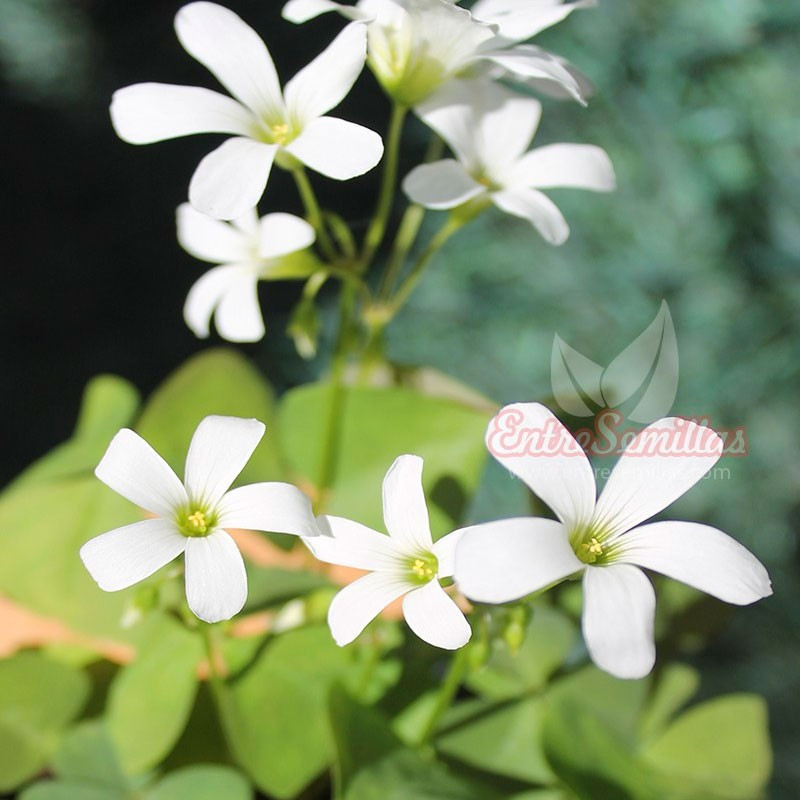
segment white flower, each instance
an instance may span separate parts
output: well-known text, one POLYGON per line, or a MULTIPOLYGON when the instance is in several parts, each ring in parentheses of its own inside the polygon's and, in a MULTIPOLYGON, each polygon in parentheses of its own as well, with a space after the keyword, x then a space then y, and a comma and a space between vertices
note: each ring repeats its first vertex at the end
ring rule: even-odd
POLYGON ((496 459, 526 483, 556 514, 559 521, 535 518, 510 519, 464 528, 456 556, 456 583, 468 597, 479 602, 502 603, 539 591, 572 575, 583 573, 583 634, 592 659, 601 668, 623 679, 646 676, 654 664, 654 589, 641 568, 653 570, 733 604, 745 605, 772 594, 766 568, 746 549, 724 533, 706 525, 674 520, 641 525, 686 492, 714 465, 722 453, 722 440, 711 430, 677 418, 661 419, 639 433, 622 454, 598 499, 591 465, 579 445, 548 409, 536 403, 507 406, 496 419, 513 419, 513 425, 490 425, 487 442, 496 459), (549 436, 547 455, 518 455, 512 446, 504 451, 504 441, 519 443, 518 434, 526 431, 549 436), (660 455, 645 446, 657 439, 667 443, 676 436, 685 442, 702 441, 702 448, 660 455))
POLYGON ((518 42, 527 40, 564 19, 577 9, 590 7, 596 5, 596 0, 580 0, 566 3, 561 0, 479 0, 470 8, 474 18, 495 26, 500 36, 511 41, 518 42))
POLYGON ((118 90, 113 97, 110 114, 117 134, 128 143, 143 144, 198 133, 224 133, 234 135, 201 161, 190 183, 189 196, 192 205, 204 214, 221 219, 235 219, 256 206, 263 193, 274 161, 290 168, 299 162, 328 177, 344 181, 366 172, 378 163, 384 150, 380 136, 362 126, 324 115, 342 101, 362 70, 366 55, 366 35, 363 24, 347 26, 327 49, 290 80, 282 93, 271 56, 261 38, 232 11, 210 2, 194 2, 179 10, 175 19, 176 34, 186 51, 210 70, 235 99, 204 88, 151 83, 138 84, 118 90))
POLYGON ((184 320, 197 337, 208 337, 211 316, 215 315, 216 327, 222 337, 233 342, 247 342, 261 340, 265 331, 257 294, 258 281, 300 278, 308 276, 319 266, 314 256, 306 250, 315 240, 314 229, 305 221, 291 214, 271 213, 260 219, 254 209, 231 223, 214 219, 198 212, 188 202, 177 209, 177 233, 180 244, 188 253, 204 261, 221 265, 209 270, 192 286, 184 306, 184 320))
POLYGON ((453 555, 458 536, 452 533, 433 543, 422 485, 422 459, 411 454, 398 457, 387 473, 383 483, 383 510, 388 536, 344 518, 329 516, 319 517, 320 536, 304 541, 315 556, 325 562, 371 571, 344 588, 334 597, 329 610, 328 621, 334 638, 341 647, 353 641, 382 609, 402 595, 404 619, 418 637, 435 646, 447 649, 458 649, 470 639, 471 629, 462 612, 440 585, 439 579, 452 576, 453 555))
POLYGON ((225 529, 245 528, 314 537, 318 532, 308 498, 295 486, 278 482, 253 484, 227 491, 252 454, 264 434, 265 426, 257 420, 209 415, 199 423, 188 450, 183 484, 163 459, 137 433, 125 428, 115 435, 95 472, 101 481, 132 502, 156 516, 103 534, 85 543, 79 552, 84 565, 104 591, 118 591, 143 580, 184 552, 185 556, 185 582, 188 605, 196 616, 210 623, 228 619, 241 610, 247 597, 247 580, 243 560, 234 541, 225 529))
POLYGON ((361 20, 367 24, 369 45, 368 64, 387 93, 402 105, 412 107, 427 99, 454 78, 483 71, 508 75, 519 80, 544 80, 557 83, 576 99, 583 102, 580 85, 558 58, 535 46, 521 45, 498 33, 498 27, 481 22, 477 16, 447 0, 361 0, 354 7, 325 0, 290 0, 283 9, 283 17, 298 24, 328 11, 337 11, 350 19, 361 20))
POLYGON ((412 201, 433 209, 450 209, 476 199, 489 200, 503 211, 528 220, 548 242, 559 245, 569 237, 569 227, 559 209, 540 189, 567 187, 609 192, 615 188, 614 169, 605 151, 596 146, 576 144, 553 144, 527 151, 540 121, 541 105, 537 100, 516 95, 494 84, 456 81, 431 101, 418 108, 421 118, 445 140, 459 159, 446 159, 415 167, 404 180, 403 189, 412 201))

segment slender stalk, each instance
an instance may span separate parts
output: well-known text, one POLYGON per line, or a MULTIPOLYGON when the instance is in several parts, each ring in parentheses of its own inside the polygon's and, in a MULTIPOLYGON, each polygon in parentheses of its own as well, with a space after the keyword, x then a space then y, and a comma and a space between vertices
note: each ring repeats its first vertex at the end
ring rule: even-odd
POLYGON ((354 284, 347 281, 343 286, 340 303, 339 329, 331 366, 329 402, 324 422, 324 430, 322 440, 322 450, 317 481, 317 494, 314 505, 316 514, 323 512, 328 499, 329 491, 334 482, 341 440, 341 415, 344 396, 344 376, 346 365, 354 300, 354 284))
POLYGON ((420 735, 418 741, 420 746, 427 745, 435 734, 442 717, 451 705, 465 677, 469 664, 468 654, 469 650, 469 644, 456 652, 451 662, 447 673, 440 687, 433 710, 420 735))
POLYGON ((362 270, 366 269, 383 241, 394 197, 397 178, 399 155, 403 125, 408 111, 406 107, 395 104, 393 107, 388 130, 382 181, 378 200, 374 216, 365 236, 360 262, 362 270))
POLYGON ((452 236, 468 221, 462 217, 451 215, 447 221, 431 240, 422 252, 405 279, 400 285, 389 303, 389 310, 387 314, 387 323, 392 319, 407 301, 423 274, 425 269, 432 258, 452 236))
POLYGON ((325 225, 323 215, 312 186, 305 171, 301 166, 292 171, 298 191, 311 224, 315 229, 320 248, 327 259, 336 260, 337 252, 325 225))
POLYGON ((226 713, 228 704, 225 685, 222 676, 219 671, 218 666, 220 656, 214 640, 214 626, 210 624, 201 622, 200 628, 208 663, 209 675, 209 685, 220 715, 226 713))

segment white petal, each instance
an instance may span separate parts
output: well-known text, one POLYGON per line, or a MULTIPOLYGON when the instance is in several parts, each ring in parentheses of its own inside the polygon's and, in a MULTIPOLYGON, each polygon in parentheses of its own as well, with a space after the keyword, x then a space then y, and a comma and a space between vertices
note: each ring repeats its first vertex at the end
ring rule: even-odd
POLYGON ((328 12, 335 11, 350 19, 369 19, 370 16, 357 7, 344 5, 328 0, 288 0, 282 11, 282 17, 288 21, 295 23, 302 23, 328 12))
POLYGON ((430 551, 433 545, 426 502, 422 482, 423 459, 414 455, 401 455, 394 462, 387 472, 383 482, 383 515, 387 531, 399 548, 411 554, 421 551, 430 551))
POLYGON ((538 403, 519 403, 504 407, 490 423, 487 430, 486 442, 489 452, 504 466, 524 481, 531 490, 552 509, 570 531, 588 522, 593 515, 596 490, 594 476, 589 460, 573 437, 549 409, 538 403))
POLYGON ((606 152, 600 148, 592 145, 570 144, 554 144, 532 150, 521 158, 514 166, 511 178, 515 185, 539 188, 568 187, 599 191, 612 191, 616 186, 614 169, 606 152))
POLYGON ((373 572, 358 579, 341 590, 332 600, 328 615, 328 622, 334 639, 340 647, 352 642, 375 617, 388 605, 413 587, 410 583, 390 574, 373 572))
POLYGON ((309 124, 298 137, 289 144, 285 149, 310 168, 328 177, 338 180, 347 180, 366 173, 379 163, 383 154, 383 145, 380 135, 360 125, 331 117, 320 117, 309 124))
POLYGON ((255 31, 229 9, 210 2, 195 2, 180 8, 175 19, 175 29, 181 43, 188 53, 209 69, 230 92, 259 116, 269 118, 283 116, 283 104, 279 83, 273 62, 265 44, 255 31))
POLYGON ((475 175, 484 172, 490 177, 502 175, 525 152, 537 129, 541 115, 541 105, 537 100, 520 96, 492 82, 469 80, 454 80, 416 109, 423 121, 442 136, 468 170, 475 175))
POLYGON ((497 26, 499 36, 512 41, 522 41, 530 38, 545 29, 563 20, 575 9, 595 6, 596 0, 579 0, 575 2, 562 3, 558 0, 538 0, 538 2, 529 0, 479 0, 471 9, 473 16, 477 19, 497 26))
POLYGON ((617 541, 622 549, 619 560, 650 569, 682 582, 727 602, 739 605, 749 604, 772 594, 771 583, 766 569, 754 555, 731 537, 716 528, 696 523, 673 521, 665 521, 638 527, 630 531, 617 541))
POLYGON ((445 209, 452 208, 486 192, 487 188, 474 180, 459 162, 451 159, 446 159, 433 163, 419 165, 410 172, 403 181, 402 188, 411 201, 432 209, 445 209))
POLYGON ((403 557, 390 537, 351 520, 334 516, 322 516, 317 519, 320 535, 310 539, 303 540, 317 559, 325 562, 358 569, 398 572, 403 568, 403 557))
POLYGON ((649 580, 638 568, 624 563, 600 567, 587 567, 583 581, 584 590, 582 624, 584 638, 594 663, 605 671, 619 678, 634 679, 643 677, 651 671, 655 661, 654 633, 655 593, 649 580))
POLYGON ((110 112, 114 130, 121 139, 132 144, 145 144, 198 133, 223 133, 248 136, 255 131, 256 121, 250 111, 231 98, 205 88, 152 83, 142 83, 118 89, 113 95, 110 112))
POLYGON ((537 190, 525 188, 516 188, 492 193, 492 200, 501 210, 529 221, 547 242, 554 245, 561 245, 566 241, 569 235, 569 226, 557 206, 547 197, 537 190))
POLYGON ((256 419, 212 415, 204 418, 199 424, 193 435, 186 458, 185 479, 186 487, 193 501, 205 503, 213 507, 218 503, 244 467, 266 431, 264 424, 256 419))
POLYGON ((232 342, 251 342, 260 340, 264 336, 265 330, 257 293, 258 276, 248 269, 240 279, 232 283, 221 299, 216 311, 215 320, 218 333, 225 339, 232 342))
POLYGON ((264 258, 274 258, 304 249, 310 246, 315 241, 315 230, 307 221, 291 214, 279 212, 268 214, 259 222, 259 254, 264 258))
POLYGON ((233 263, 246 260, 250 254, 248 247, 248 238, 238 229, 229 224, 200 213, 188 203, 182 203, 176 212, 177 237, 181 247, 194 257, 215 264, 233 263))
POLYGON ((292 78, 285 87, 285 99, 288 117, 291 123, 302 129, 307 124, 338 105, 349 92, 362 70, 366 59, 366 26, 359 23, 350 23, 325 50, 292 78))
POLYGON ((229 619, 242 609, 247 597, 247 576, 241 555, 234 541, 225 531, 218 530, 205 537, 189 537, 186 544, 185 559, 185 582, 188 605, 197 617, 209 623, 213 623, 229 619))
POLYGON ((463 529, 461 539, 456 549, 454 578, 461 592, 472 600, 488 603, 502 603, 512 601, 544 588, 582 570, 585 565, 578 560, 569 544, 568 537, 563 525, 552 520, 527 517, 503 520, 476 525, 463 529))
POLYGON ((515 77, 553 80, 561 84, 568 93, 582 104, 586 105, 580 86, 575 78, 556 57, 541 48, 531 45, 517 45, 511 48, 500 48, 492 50, 486 50, 479 54, 479 58, 486 59, 508 71, 515 77))
POLYGON ((720 458, 723 447, 722 439, 712 430, 679 418, 664 418, 640 431, 617 462, 597 502, 594 522, 616 535, 620 535, 663 510, 697 483, 720 458))
POLYGON ((184 305, 183 313, 186 324, 198 337, 205 338, 209 336, 210 321, 212 315, 224 296, 237 281, 247 280, 250 271, 245 267, 238 265, 225 265, 209 270, 191 287, 184 305))
POLYGON ((468 642, 471 636, 471 628, 464 615, 450 596, 446 593, 437 580, 434 579, 421 587, 409 592, 403 599, 403 614, 408 625, 419 638, 436 647, 453 650, 460 648, 468 642))
POLYGON ((105 484, 124 497, 144 509, 164 517, 171 517, 176 509, 186 504, 187 498, 185 489, 173 471, 160 455, 143 439, 132 430, 122 429, 113 438, 95 471, 95 475, 105 484))
POLYGON ((203 214, 219 219, 233 219, 239 217, 258 204, 266 186, 278 146, 258 142, 245 138, 231 138, 203 158, 192 177, 189 189, 189 198, 192 205, 203 214))
POLYGON ((438 563, 438 568, 437 575, 439 578, 452 577, 455 571, 455 555, 457 547, 466 529, 461 529, 452 532, 439 539, 434 543, 432 552, 436 556, 438 563))
POLYGON ((218 507, 219 519, 219 526, 225 528, 241 528, 314 537, 319 533, 309 499, 301 490, 291 484, 279 482, 264 482, 236 488, 224 495, 218 507))
POLYGON ((101 588, 106 591, 117 591, 128 587, 148 577, 178 556, 184 550, 187 539, 180 534, 172 521, 164 519, 148 519, 107 532, 89 541, 80 548, 80 556, 88 571, 101 588))

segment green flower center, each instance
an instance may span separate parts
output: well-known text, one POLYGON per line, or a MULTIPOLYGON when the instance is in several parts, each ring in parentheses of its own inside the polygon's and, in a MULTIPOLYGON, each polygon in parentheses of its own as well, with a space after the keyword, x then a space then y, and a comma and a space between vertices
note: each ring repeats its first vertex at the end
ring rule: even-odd
POLYGON ((414 556, 409 562, 409 568, 413 582, 421 584, 427 583, 436 577, 439 567, 437 558, 433 553, 427 552, 414 556))
POLYGON ((190 506, 178 512, 176 520, 179 530, 185 537, 203 537, 208 535, 215 529, 217 522, 217 514, 206 508, 195 506, 190 506))
POLYGON ((577 557, 585 564, 599 565, 611 563, 617 548, 612 544, 608 542, 610 532, 598 526, 591 524, 585 527, 575 530, 570 536, 570 543, 577 557))

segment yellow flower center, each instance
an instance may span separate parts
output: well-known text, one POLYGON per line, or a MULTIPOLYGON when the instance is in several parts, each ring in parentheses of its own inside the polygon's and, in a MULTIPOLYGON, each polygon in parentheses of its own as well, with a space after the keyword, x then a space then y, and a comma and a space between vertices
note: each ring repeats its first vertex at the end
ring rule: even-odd
POLYGON ((288 123, 278 123, 270 126, 270 132, 273 143, 281 145, 287 144, 290 138, 290 129, 288 123))
POLYGON ((207 523, 205 515, 203 511, 198 510, 187 517, 187 524, 198 533, 203 533, 207 532, 207 523))
POLYGON ((177 512, 176 521, 179 530, 185 537, 201 537, 209 535, 215 529, 217 522, 217 516, 215 512, 207 508, 192 505, 177 512))
POLYGON ((604 553, 603 546, 597 538, 593 537, 587 542, 583 542, 579 545, 577 554, 580 559, 586 563, 595 563, 599 557, 604 553))
POLYGON ((427 583, 436 577, 438 570, 438 559, 431 553, 424 553, 413 558, 409 565, 413 580, 421 584, 427 583))

